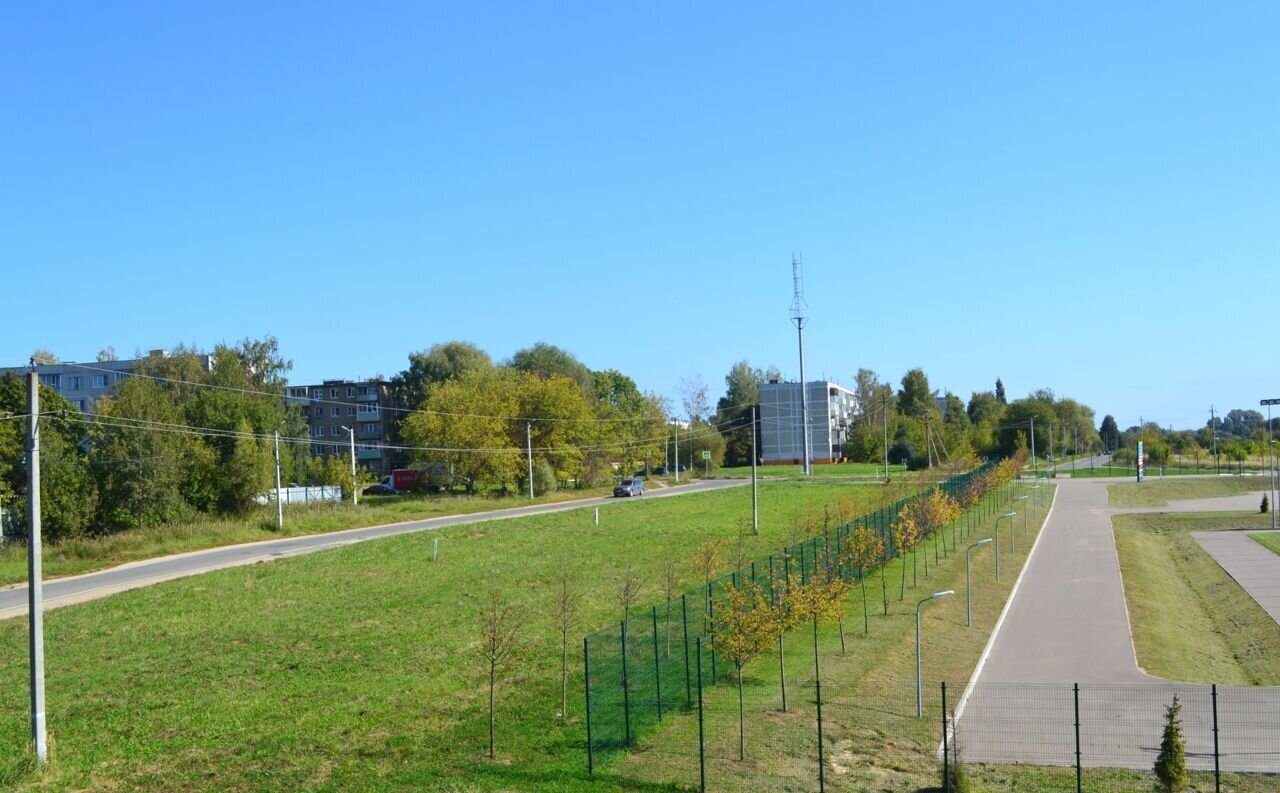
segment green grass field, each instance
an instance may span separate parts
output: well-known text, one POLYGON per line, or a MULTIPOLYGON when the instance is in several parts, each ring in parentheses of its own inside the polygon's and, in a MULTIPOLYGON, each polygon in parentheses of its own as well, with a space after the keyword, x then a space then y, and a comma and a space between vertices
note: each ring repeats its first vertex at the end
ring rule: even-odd
MULTIPOLYGON (((1132 466, 1101 466, 1093 468, 1078 465, 1073 472, 1070 468, 1058 470, 1059 475, 1069 475, 1075 478, 1136 477, 1136 468, 1132 466)), ((1158 467, 1150 467, 1145 470, 1144 479, 1158 479, 1174 476, 1213 476, 1216 472, 1212 469, 1169 466, 1162 469, 1158 467)))
MULTIPOLYGON (((1139 664, 1153 675, 1179 681, 1244 685, 1280 685, 1280 627, 1195 541, 1188 532, 1269 527, 1269 515, 1238 513, 1210 513, 1129 514, 1116 516, 1113 522, 1139 664)), ((1196 479, 1185 483, 1187 487, 1202 484, 1196 479)))
MULTIPOLYGON (((444 516, 523 506, 533 503, 554 503, 609 494, 611 488, 556 491, 532 501, 522 497, 490 495, 378 496, 361 497, 359 506, 352 506, 349 502, 286 506, 284 532, 277 531, 275 507, 259 509, 244 518, 205 519, 43 545, 43 571, 49 577, 78 574, 133 561, 228 545, 444 516)), ((8 542, 0 551, 0 585, 22 582, 27 578, 25 545, 8 542)))
MULTIPOLYGON (((876 463, 815 464, 811 466, 812 471, 811 476, 816 479, 838 479, 851 477, 862 479, 882 479, 884 474, 884 465, 876 463)), ((803 465, 762 465, 756 467, 757 477, 780 478, 803 477, 803 465)), ((711 478, 735 478, 750 477, 752 469, 749 465, 740 467, 725 467, 711 472, 711 478)), ((906 467, 902 465, 889 465, 890 477, 906 472, 906 467)))
POLYGON ((1193 499, 1214 498, 1239 495, 1265 488, 1267 482, 1261 477, 1215 477, 1211 478, 1150 480, 1139 482, 1108 485, 1109 504, 1120 507, 1158 507, 1167 506, 1169 501, 1193 499))
POLYGON ((1250 537, 1264 547, 1275 553, 1280 554, 1280 534, 1273 532, 1260 532, 1256 533, 1251 533, 1250 537))
MULTIPOLYGON (((39 780, 26 775, 25 621, 0 623, 0 784, 23 790, 341 790, 360 789, 557 790, 581 785, 584 766, 580 671, 574 676, 568 722, 559 720, 559 651, 551 605, 555 588, 564 576, 588 593, 583 620, 570 639, 572 668, 580 670, 581 635, 618 617, 611 590, 628 563, 646 582, 641 603, 659 601, 658 574, 666 558, 676 560, 683 590, 692 583, 691 552, 705 538, 735 538, 737 521, 750 512, 749 490, 735 489, 670 499, 626 502, 601 511, 601 526, 592 526, 590 510, 454 527, 170 582, 47 614, 49 724, 57 760, 39 780), (499 761, 485 762, 482 686, 475 654, 479 603, 494 588, 520 605, 525 649, 519 671, 500 693, 499 761), (432 539, 441 538, 441 561, 430 563, 432 539)), ((762 533, 746 540, 748 554, 761 557, 783 545, 801 513, 820 520, 822 505, 840 494, 859 494, 867 509, 884 493, 881 487, 770 481, 761 487, 762 533)), ((621 784, 589 786, 593 790, 629 789, 621 784)))

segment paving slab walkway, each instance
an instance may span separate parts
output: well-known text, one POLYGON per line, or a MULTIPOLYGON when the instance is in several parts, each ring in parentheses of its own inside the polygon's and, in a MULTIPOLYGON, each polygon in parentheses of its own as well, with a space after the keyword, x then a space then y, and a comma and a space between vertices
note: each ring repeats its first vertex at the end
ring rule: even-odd
MULTIPOLYGON (((1210 686, 1166 681, 1147 674, 1137 663, 1110 518, 1121 513, 1240 509, 1253 495, 1179 502, 1152 508, 1114 508, 1107 501, 1107 479, 1059 480, 1054 505, 972 683, 959 703, 958 730, 967 761, 1072 765, 1079 750, 1081 766, 1150 769, 1158 753, 1164 708, 1176 693, 1183 704, 1183 723, 1191 769, 1213 770, 1215 700, 1210 686)), ((1216 700, 1220 765, 1224 772, 1239 771, 1280 773, 1280 687, 1218 687, 1216 700)))
POLYGON ((1221 531, 1217 532, 1192 532, 1193 537, 1201 547, 1213 557, 1225 571, 1251 595, 1273 619, 1280 623, 1280 556, 1257 542, 1245 531, 1221 531))

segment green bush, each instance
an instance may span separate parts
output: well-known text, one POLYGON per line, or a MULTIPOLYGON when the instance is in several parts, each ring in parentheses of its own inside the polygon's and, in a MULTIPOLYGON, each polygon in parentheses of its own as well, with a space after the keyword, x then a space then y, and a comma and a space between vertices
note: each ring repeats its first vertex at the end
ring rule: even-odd
POLYGON ((1186 790, 1188 779, 1185 751, 1185 746, 1180 719, 1181 704, 1175 694, 1171 705, 1166 708, 1165 722, 1160 750, 1154 766, 1154 771, 1159 783, 1159 789, 1165 793, 1181 793, 1186 790))
POLYGON ((533 475, 534 491, 536 495, 542 495, 556 491, 558 487, 558 483, 555 471, 547 460, 540 460, 534 465, 533 475))

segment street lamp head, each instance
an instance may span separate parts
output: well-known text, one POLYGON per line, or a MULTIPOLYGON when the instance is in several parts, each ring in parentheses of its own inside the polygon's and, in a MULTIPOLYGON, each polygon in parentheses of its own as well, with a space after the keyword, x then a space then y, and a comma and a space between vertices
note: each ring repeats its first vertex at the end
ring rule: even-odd
POLYGON ((940 592, 936 593, 930 596, 930 599, 935 599, 956 594, 953 589, 940 592))
POLYGON ((975 547, 991 543, 993 538, 987 538, 979 541, 975 543, 970 547, 975 547))
POLYGON ((1014 499, 1016 501, 1025 500, 1029 499, 1027 495, 1021 495, 1023 496, 1019 496, 1014 499))
POLYGON ((1018 514, 1014 511, 1010 511, 1001 516, 1003 518, 1009 518, 1014 517, 1018 514))

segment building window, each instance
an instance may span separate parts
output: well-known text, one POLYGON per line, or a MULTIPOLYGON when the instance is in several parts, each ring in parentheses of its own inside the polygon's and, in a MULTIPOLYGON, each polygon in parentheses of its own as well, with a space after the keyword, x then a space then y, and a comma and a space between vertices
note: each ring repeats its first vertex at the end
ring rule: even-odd
POLYGON ((323 390, 319 388, 314 388, 316 389, 312 389, 312 399, 319 399, 323 397, 323 390))
POLYGON ((350 386, 346 387, 346 395, 349 399, 354 396, 354 388, 350 386))
POLYGON ((69 390, 76 391, 82 390, 83 386, 83 378, 80 376, 71 376, 69 390))
POLYGON ((336 406, 331 408, 331 417, 336 418, 340 417, 340 408, 336 406))
POLYGON ((91 380, 93 388, 100 389, 108 388, 108 375, 104 374, 100 374, 98 375, 93 375, 91 380))
POLYGON ((330 427, 331 433, 330 431, 331 436, 338 436, 340 428, 335 425, 330 427))
POLYGON ((87 401, 81 398, 78 403, 79 410, 83 413, 88 413, 87 405, 87 401))
POLYGON ((356 410, 355 406, 348 406, 347 411, 347 416, 352 416, 356 415, 356 410))
POLYGON ((127 373, 121 372, 117 372, 115 376, 115 382, 118 383, 123 382, 127 375, 127 373))
POLYGON ((336 399, 339 393, 339 389, 335 387, 336 388, 330 388, 330 397, 336 399))

